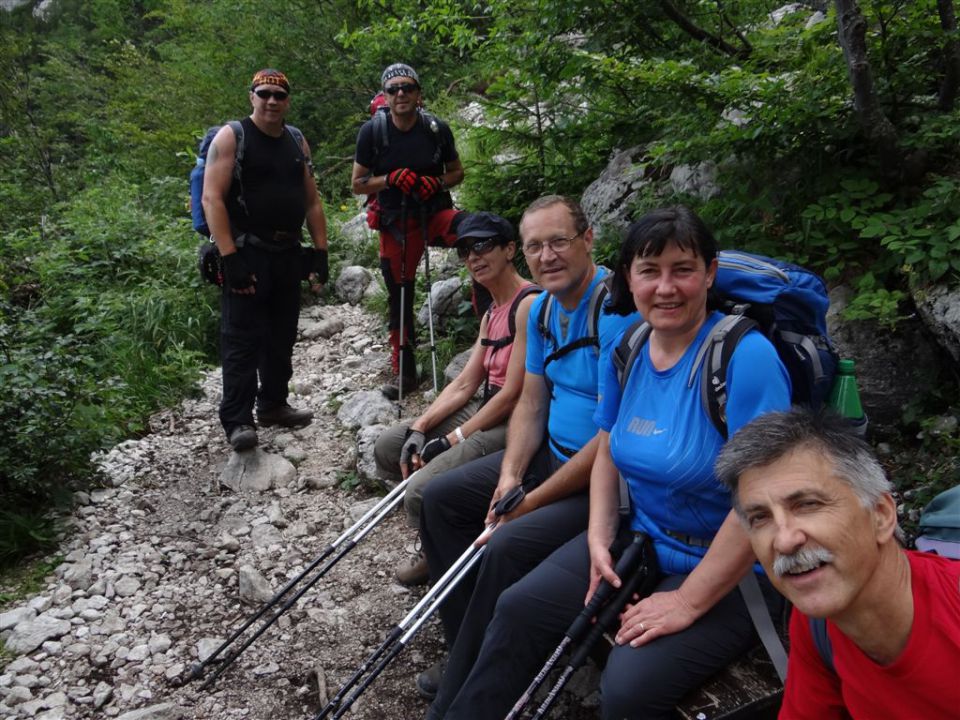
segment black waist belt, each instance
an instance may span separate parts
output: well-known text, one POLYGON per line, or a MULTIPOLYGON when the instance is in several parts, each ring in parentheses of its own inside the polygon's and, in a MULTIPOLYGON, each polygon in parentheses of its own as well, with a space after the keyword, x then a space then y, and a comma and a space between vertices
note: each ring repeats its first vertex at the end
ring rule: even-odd
POLYGON ((695 547, 708 548, 713 540, 711 539, 705 539, 696 537, 686 534, 669 530, 662 531, 667 535, 685 544, 695 547))
POLYGON ((563 446, 558 443, 551 437, 549 439, 550 445, 567 458, 571 458, 577 454, 578 450, 574 450, 563 446))
POLYGON ((300 246, 302 236, 299 231, 270 231, 257 233, 243 232, 236 236, 235 243, 239 248, 245 245, 276 252, 300 246))

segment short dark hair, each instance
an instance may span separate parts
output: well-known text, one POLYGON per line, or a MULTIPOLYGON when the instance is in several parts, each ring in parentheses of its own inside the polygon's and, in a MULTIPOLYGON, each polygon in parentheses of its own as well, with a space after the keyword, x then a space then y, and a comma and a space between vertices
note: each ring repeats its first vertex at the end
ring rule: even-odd
POLYGON ((567 196, 553 194, 540 197, 532 202, 524 211, 520 221, 521 227, 524 220, 528 215, 540 210, 560 204, 566 207, 570 214, 574 222, 575 230, 578 235, 587 231, 590 226, 584 211, 579 202, 574 199, 567 196))
POLYGON ((652 210, 630 225, 621 247, 618 263, 614 270, 610 301, 611 311, 625 316, 636 310, 627 279, 630 267, 636 257, 658 256, 671 244, 702 258, 707 266, 716 258, 718 250, 717 243, 712 233, 699 216, 686 206, 679 205, 652 210))
POLYGON ((796 449, 810 449, 828 458, 832 464, 837 476, 846 481, 865 507, 871 507, 885 494, 891 492, 892 487, 870 446, 853 433, 848 423, 835 412, 828 410, 815 412, 803 407, 796 406, 787 411, 772 412, 760 416, 741 428, 723 447, 715 463, 715 477, 731 491, 734 508, 741 512, 737 492, 740 476, 749 469, 771 465, 796 449))

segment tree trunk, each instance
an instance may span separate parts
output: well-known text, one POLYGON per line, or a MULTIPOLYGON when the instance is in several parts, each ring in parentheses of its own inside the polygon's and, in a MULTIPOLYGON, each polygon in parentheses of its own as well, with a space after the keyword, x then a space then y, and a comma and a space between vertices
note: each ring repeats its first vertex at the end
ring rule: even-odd
POLYGON ((938 103, 941 110, 948 112, 952 110, 960 85, 960 41, 957 36, 957 22, 954 7, 953 0, 937 0, 937 5, 941 26, 946 36, 943 50, 945 69, 945 74, 939 94, 938 103))
POLYGON ((903 158, 896 129, 881 108, 873 88, 871 68, 867 57, 866 38, 866 22, 856 0, 835 0, 837 11, 839 42, 842 48, 854 97, 854 105, 863 132, 876 148, 884 175, 893 175, 899 172, 903 158))

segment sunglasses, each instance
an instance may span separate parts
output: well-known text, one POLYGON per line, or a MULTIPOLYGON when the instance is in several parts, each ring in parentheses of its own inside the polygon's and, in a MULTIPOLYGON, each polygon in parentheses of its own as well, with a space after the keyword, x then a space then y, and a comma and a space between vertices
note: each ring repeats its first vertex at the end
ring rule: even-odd
POLYGON ((494 237, 465 242, 457 245, 457 253, 460 260, 466 260, 472 252, 479 256, 486 255, 496 247, 501 245, 499 238, 494 237))
POLYGON ((264 99, 274 98, 278 101, 282 101, 288 98, 289 94, 288 92, 281 90, 275 90, 261 89, 254 92, 259 98, 264 99))
POLYGON ((395 95, 400 91, 402 91, 406 94, 410 94, 415 91, 419 90, 419 85, 412 83, 401 83, 385 87, 384 90, 387 94, 392 96, 395 95))

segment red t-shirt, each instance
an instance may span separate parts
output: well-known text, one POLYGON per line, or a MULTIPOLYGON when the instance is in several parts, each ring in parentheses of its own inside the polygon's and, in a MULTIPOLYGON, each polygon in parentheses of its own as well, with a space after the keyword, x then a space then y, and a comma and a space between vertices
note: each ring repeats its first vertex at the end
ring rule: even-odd
POLYGON ((891 665, 881 666, 869 658, 832 623, 827 622, 827 632, 833 648, 834 673, 825 666, 811 637, 808 617, 794 608, 790 623, 790 649, 786 687, 779 719, 784 720, 886 720, 944 720, 960 718, 960 563, 931 554, 907 552, 911 568, 911 582, 914 601, 914 620, 905 650, 891 665))

